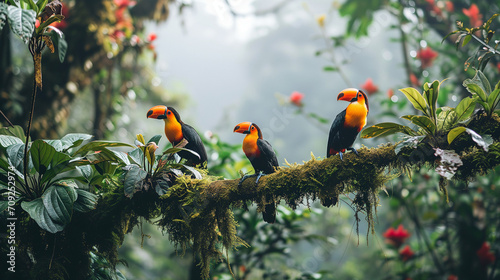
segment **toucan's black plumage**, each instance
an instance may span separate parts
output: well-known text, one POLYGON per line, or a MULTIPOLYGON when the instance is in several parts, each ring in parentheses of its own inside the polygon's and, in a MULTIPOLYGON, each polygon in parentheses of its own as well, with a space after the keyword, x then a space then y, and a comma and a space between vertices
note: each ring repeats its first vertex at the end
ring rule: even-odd
POLYGON ((358 134, 365 125, 369 108, 367 97, 363 91, 353 88, 349 88, 344 90, 338 95, 337 100, 342 100, 350 102, 347 108, 337 115, 330 129, 327 147, 327 156, 329 157, 337 154, 337 152, 342 160, 343 158, 343 153, 346 149, 354 151, 357 155, 357 151, 352 146, 358 134))
MULTIPOLYGON (((334 120, 330 129, 327 147, 327 157, 333 156, 338 153, 341 160, 343 159, 343 153, 346 149, 358 154, 358 152, 352 146, 358 134, 366 124, 367 115, 369 110, 368 100, 366 94, 360 90, 352 88, 349 88, 344 90, 338 95, 337 100, 342 100, 350 102, 346 109, 339 113, 334 120)), ((329 194, 321 198, 322 204, 327 207, 334 205, 338 202, 338 195, 333 195, 329 194)))
MULTIPOLYGON (((255 124, 250 122, 244 122, 239 124, 234 128, 234 132, 242 133, 247 135, 244 139, 242 148, 253 167, 255 171, 255 175, 245 175, 240 181, 240 185, 247 178, 253 176, 257 176, 256 182, 256 186, 261 176, 274 173, 279 164, 275 153, 270 143, 262 138, 262 134, 259 127, 255 124)), ((272 197, 268 196, 264 198, 263 220, 269 223, 274 223, 276 218, 276 202, 272 197)))
POLYGON ((184 148, 196 152, 199 156, 196 155, 187 151, 182 151, 178 152, 179 156, 187 160, 189 164, 196 165, 203 165, 207 160, 207 154, 202 141, 196 130, 192 127, 182 121, 180 115, 174 108, 161 105, 159 105, 150 109, 147 114, 147 118, 163 119, 165 123, 165 133, 169 141, 174 146, 178 145, 184 139, 188 142, 184 148))

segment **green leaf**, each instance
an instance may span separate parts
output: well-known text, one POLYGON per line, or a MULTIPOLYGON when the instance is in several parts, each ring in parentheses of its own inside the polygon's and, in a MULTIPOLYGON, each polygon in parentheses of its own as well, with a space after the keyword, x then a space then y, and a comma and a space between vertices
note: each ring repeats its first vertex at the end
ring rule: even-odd
POLYGON ((468 97, 466 97, 458 104, 455 110, 456 116, 457 114, 457 121, 460 122, 468 119, 472 114, 474 110, 475 106, 475 99, 468 97))
POLYGON ((473 37, 469 34, 470 35, 466 35, 463 40, 462 43, 462 47, 466 46, 472 38, 473 37))
POLYGON ((26 43, 29 41, 35 28, 36 12, 32 10, 28 10, 24 9, 14 6, 8 6, 8 21, 11 28, 12 32, 18 36, 26 43))
POLYGON ((14 136, 20 139, 22 143, 24 143, 26 138, 25 135, 25 133, 22 127, 17 125, 13 126, 15 127, 6 127, 0 128, 0 135, 14 136))
POLYGON ((73 212, 73 205, 77 198, 77 192, 73 187, 59 184, 50 187, 46 190, 42 196, 43 203, 51 219, 56 223, 61 224, 65 226, 70 222, 73 212))
POLYGON ((41 174, 44 174, 52 160, 52 158, 57 151, 50 145, 46 143, 42 140, 38 139, 33 142, 29 151, 32 160, 36 171, 41 174))
POLYGON ((0 145, 5 148, 15 144, 25 144, 18 137, 5 135, 0 135, 0 145))
POLYGON ((410 135, 414 135, 417 133, 408 127, 400 124, 385 122, 387 123, 380 123, 364 129, 361 133, 361 138, 371 138, 376 137, 385 136, 397 133, 399 132, 410 135))
POLYGON ((43 11, 48 2, 48 0, 38 0, 37 3, 38 9, 39 11, 43 11))
POLYGON ((407 98, 412 104, 414 108, 424 113, 425 114, 427 114, 426 106, 426 102, 424 98, 422 96, 416 89, 410 87, 408 88, 400 89, 400 91, 404 93, 407 98))
POLYGON ((496 107, 500 101, 500 89, 496 88, 488 97, 488 103, 490 107, 490 110, 494 111, 496 107))
POLYGON ((27 0, 29 4, 31 9, 33 10, 38 14, 39 9, 35 2, 32 0, 27 0))
POLYGON ((3 27, 7 21, 8 15, 8 5, 2 2, 0 2, 0 32, 3 28, 3 27))
POLYGON ((155 186, 155 190, 158 195, 160 196, 166 194, 169 187, 169 185, 167 181, 162 179, 158 179, 156 182, 155 186))
POLYGON ((440 82, 436 80, 431 84, 429 82, 430 86, 430 88, 426 82, 424 85, 424 91, 423 96, 428 108, 430 109, 429 115, 427 115, 433 119, 436 115, 436 103, 438 98, 440 82))
POLYGON ((87 191, 80 189, 76 189, 76 191, 78 195, 77 199, 74 204, 74 210, 80 212, 85 213, 83 212, 88 212, 96 208, 97 200, 98 200, 98 196, 87 191))
POLYGON ((460 135, 464 132, 465 132, 466 128, 464 127, 457 127, 451 130, 450 130, 447 136, 448 143, 450 144, 460 135))
POLYGON ((41 228, 51 233, 55 233, 60 231, 64 229, 65 225, 63 224, 54 222, 51 218, 47 210, 44 205, 42 198, 38 198, 28 202, 26 201, 21 202, 22 209, 26 211, 29 215, 39 226, 41 228))
POLYGON ((116 157, 120 161, 126 165, 130 165, 130 161, 126 153, 119 151, 111 151, 116 157))
POLYGON ((86 180, 88 182, 90 182, 93 176, 93 170, 91 166, 89 165, 86 165, 82 166, 77 166, 76 169, 79 170, 79 171, 86 180))
POLYGON ((124 184, 124 188, 125 196, 132 198, 137 189, 141 185, 142 181, 146 178, 147 174, 147 172, 139 167, 138 165, 134 164, 123 167, 124 171, 125 169, 124 184))
POLYGON ((425 130, 428 134, 433 135, 435 134, 436 130, 436 126, 430 118, 426 116, 412 116, 410 120, 411 122, 425 130))
POLYGON ((485 102, 487 99, 486 95, 483 89, 479 85, 472 83, 468 83, 466 79, 463 83, 463 84, 470 93, 474 95, 477 95, 481 101, 485 102))
POLYGON ((135 149, 128 153, 129 158, 135 163, 140 166, 142 165, 143 157, 144 157, 144 153, 141 148, 135 148, 135 149))
POLYGON ((65 160, 59 163, 55 166, 51 166, 51 168, 46 172, 42 178, 40 183, 42 184, 46 183, 50 181, 58 175, 76 168, 76 166, 78 166, 87 165, 91 163, 87 160, 83 158, 77 158, 69 160, 65 160))
POLYGON ((147 143, 153 142, 157 144, 157 146, 162 136, 160 135, 156 135, 152 137, 147 143))
POLYGON ((44 140, 44 141, 52 146, 59 152, 63 151, 79 146, 82 142, 91 138, 92 138, 92 135, 86 134, 68 134, 63 137, 64 138, 53 140, 44 140))
POLYGON ((60 34, 56 32, 50 32, 49 34, 54 45, 57 51, 58 56, 61 63, 63 62, 66 55, 68 46, 66 41, 64 38, 64 36, 59 36, 63 33, 60 34))
POLYGON ((488 79, 482 72, 483 71, 478 70, 476 73, 476 77, 473 78, 480 80, 480 84, 479 84, 484 90, 486 94, 488 94, 492 92, 491 86, 488 79))
POLYGON ((136 147, 134 146, 126 143, 115 141, 105 141, 99 140, 101 141, 93 141, 86 144, 79 148, 78 151, 74 152, 74 155, 84 155, 90 152, 100 151, 105 148, 112 147, 136 147))
POLYGON ((6 151, 8 158, 9 163, 22 173, 24 169, 24 151, 25 145, 23 144, 15 144, 10 146, 9 146, 6 151))
POLYGON ((183 148, 178 148, 172 147, 174 148, 170 148, 163 152, 163 155, 168 154, 173 154, 182 151, 186 151, 191 153, 199 158, 200 158, 199 154, 196 152, 192 150, 183 148))

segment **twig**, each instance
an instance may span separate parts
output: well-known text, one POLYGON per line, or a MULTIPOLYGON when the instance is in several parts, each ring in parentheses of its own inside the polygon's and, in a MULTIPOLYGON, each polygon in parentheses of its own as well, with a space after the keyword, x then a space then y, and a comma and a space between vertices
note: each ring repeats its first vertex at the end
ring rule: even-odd
POLYGON ((3 112, 4 111, 0 110, 0 113, 11 127, 15 127, 14 126, 3 112))

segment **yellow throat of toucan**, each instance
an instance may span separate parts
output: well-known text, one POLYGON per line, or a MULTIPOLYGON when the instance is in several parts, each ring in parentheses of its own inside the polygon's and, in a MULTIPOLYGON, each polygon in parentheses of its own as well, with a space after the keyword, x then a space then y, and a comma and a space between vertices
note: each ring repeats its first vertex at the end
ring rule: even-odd
POLYGON ((257 157, 260 155, 260 151, 257 145, 257 140, 262 138, 262 134, 259 127, 257 125, 250 122, 244 122, 239 124, 235 127, 234 131, 239 133, 246 134, 246 137, 244 138, 242 148, 247 157, 257 157))
POLYGON ((350 88, 342 91, 339 95, 337 99, 351 102, 346 109, 346 114, 344 123, 344 127, 357 128, 358 132, 362 130, 362 129, 366 124, 369 107, 367 98, 366 94, 362 91, 354 88, 350 88))
POLYGON ((163 119, 165 123, 165 134, 170 142, 175 145, 182 141, 183 137, 182 128, 183 123, 180 116, 174 108, 161 105, 159 105, 150 109, 147 114, 147 118, 163 119))

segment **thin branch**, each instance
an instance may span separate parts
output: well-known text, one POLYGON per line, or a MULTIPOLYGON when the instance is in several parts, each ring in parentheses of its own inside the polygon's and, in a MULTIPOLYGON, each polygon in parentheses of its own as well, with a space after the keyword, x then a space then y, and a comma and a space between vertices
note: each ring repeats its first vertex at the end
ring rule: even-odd
POLYGON ((4 111, 0 110, 0 113, 7 122, 11 127, 15 127, 14 126, 3 112, 4 111))

